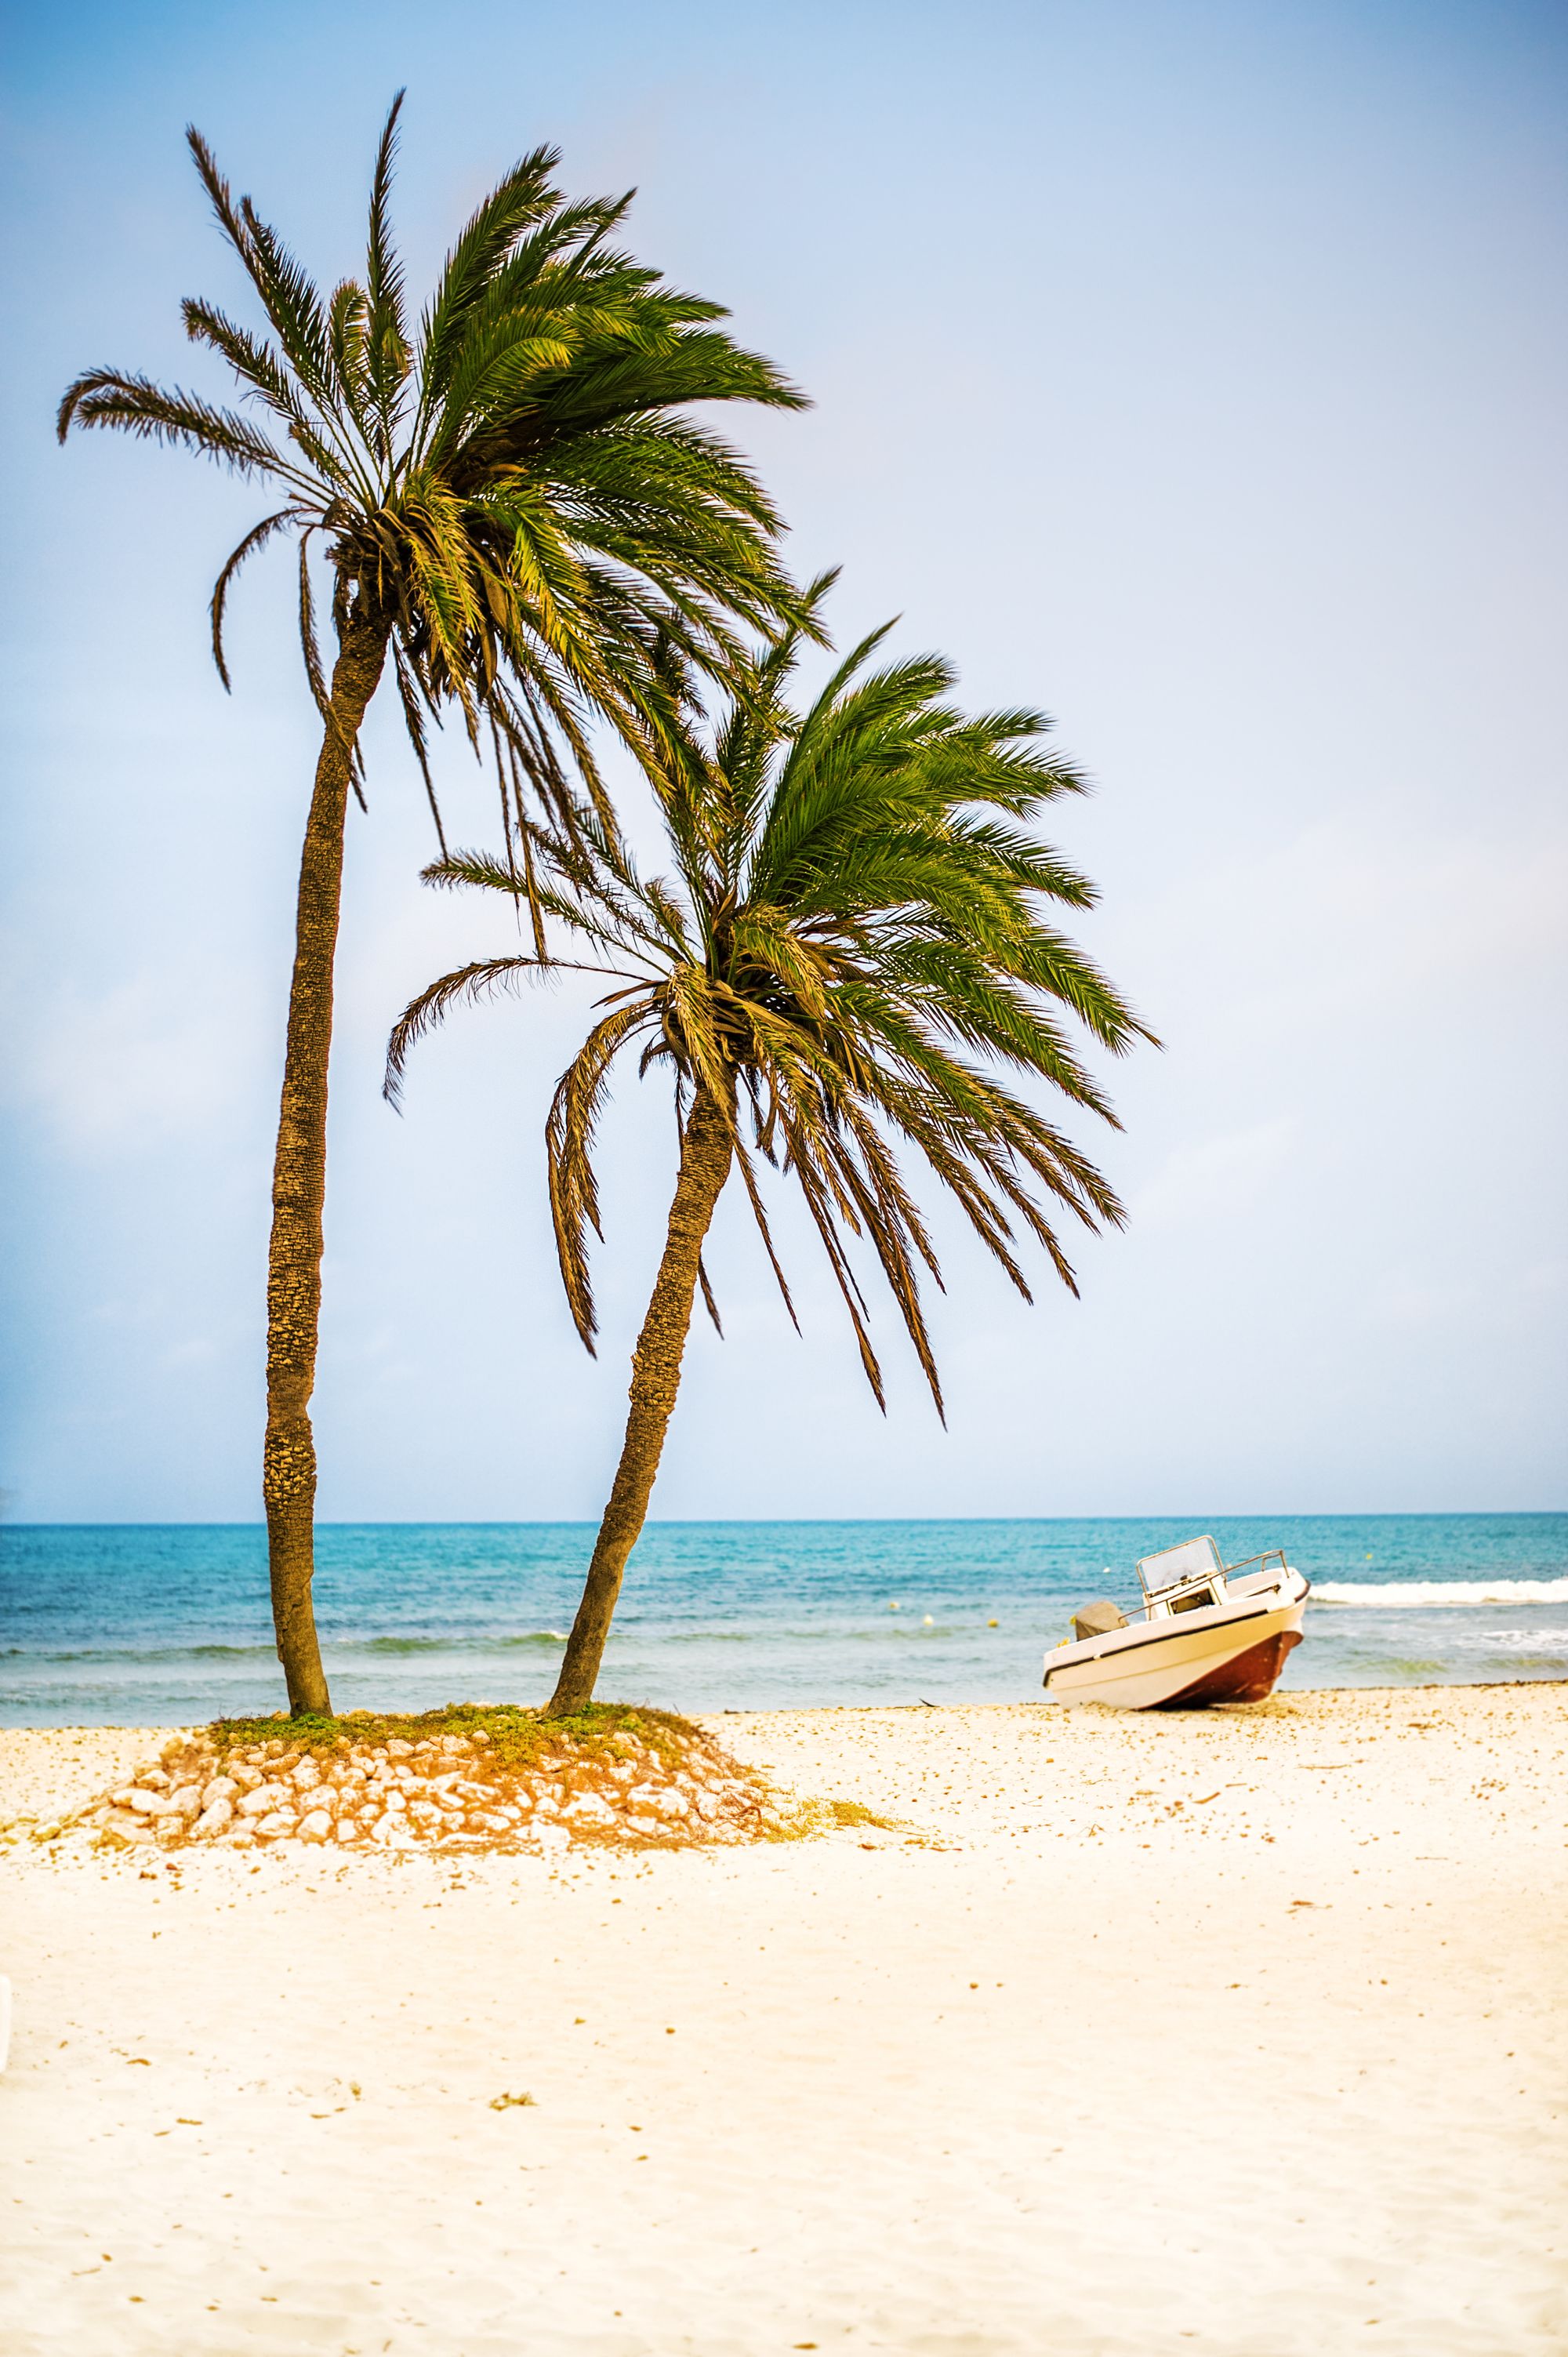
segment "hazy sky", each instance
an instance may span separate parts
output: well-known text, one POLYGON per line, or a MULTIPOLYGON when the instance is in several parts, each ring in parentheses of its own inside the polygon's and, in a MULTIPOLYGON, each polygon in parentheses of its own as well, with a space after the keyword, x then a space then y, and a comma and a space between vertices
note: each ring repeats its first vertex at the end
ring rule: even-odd
MULTIPOLYGON (((22 1519, 253 1519, 259 1512, 263 1274, 295 873, 317 737, 293 645, 289 561, 260 559, 232 605, 231 700, 207 655, 206 597, 258 495, 188 458, 97 436, 54 447, 53 404, 81 367, 108 361, 226 391, 220 370, 183 342, 177 298, 243 299, 183 150, 189 118, 328 284, 359 266, 367 169, 391 91, 409 85, 398 221, 420 286, 472 203, 520 151, 553 139, 574 191, 639 190, 631 240, 647 259, 733 307, 736 326, 815 396, 808 417, 736 423, 791 518, 796 567, 843 561, 840 636, 900 612, 899 645, 949 651, 972 701, 1042 702, 1099 790, 1054 830, 1104 892, 1080 933, 1165 1040, 1113 1072, 1126 1134, 1089 1138, 1132 1210, 1127 1233, 1080 1251, 1081 1303, 1045 1285, 1031 1311, 942 1216, 950 1292, 934 1318, 951 1404, 944 1437, 883 1302, 891 1415, 875 1413, 825 1271, 786 1219, 805 1339, 790 1332, 739 1201, 725 1199, 713 1256, 729 1340, 695 1332, 655 1512, 664 1516, 1487 1509, 1564 1504, 1564 328, 1568 22, 1560 5, 952 1, 515 5, 71 5, 12 17, 6 85, 5 638, 6 1392, 1 1479, 22 1519)), ((574 1339, 548 1243, 540 1125, 585 1017, 577 985, 459 1019, 415 1058, 401 1121, 378 1095, 388 1021, 426 979, 510 935, 495 911, 420 888, 430 833, 416 777, 386 709, 371 726, 371 818, 349 823, 317 1426, 324 1519, 581 1517, 602 1504, 673 1169, 667 1098, 628 1076, 607 1122, 600 1361, 574 1339)), ((490 840, 489 802, 456 742, 441 757, 455 838, 490 840)))

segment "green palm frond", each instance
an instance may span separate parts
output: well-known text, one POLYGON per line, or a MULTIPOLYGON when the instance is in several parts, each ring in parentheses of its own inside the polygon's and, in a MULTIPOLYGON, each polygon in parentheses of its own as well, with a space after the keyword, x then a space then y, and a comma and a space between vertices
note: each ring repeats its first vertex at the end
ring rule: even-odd
MULTIPOLYGON (((214 660, 228 684, 221 633, 229 590, 242 565, 280 533, 317 535, 332 569, 334 621, 362 611, 390 643, 403 718, 440 831, 428 760, 429 729, 453 705, 477 753, 499 732, 533 802, 558 832, 579 806, 612 823, 590 738, 598 716, 637 748, 669 739, 668 694, 655 670, 660 637, 672 636, 689 662, 717 669, 736 652, 737 634, 805 619, 774 550, 781 522, 747 463, 693 411, 716 401, 800 407, 803 398, 771 364, 724 333, 722 307, 683 294, 617 247, 631 198, 568 200, 554 184, 557 151, 540 145, 507 173, 457 237, 418 326, 411 328, 405 274, 392 232, 391 204, 403 92, 383 124, 372 167, 363 279, 343 278, 326 298, 274 227, 228 181, 199 131, 187 137, 208 198, 263 317, 259 329, 202 298, 185 303, 187 334, 230 369, 242 393, 237 409, 117 370, 89 370, 65 393, 57 426, 109 427, 190 449, 279 487, 288 503, 252 530, 223 568, 213 594, 214 660), (562 790, 568 770, 578 773, 587 801, 562 790)), ((301 652, 313 697, 330 700, 326 667, 317 644, 308 563, 301 554, 301 652)))
POLYGON ((71 427, 115 429, 210 457, 241 474, 268 476, 295 484, 306 498, 318 489, 306 471, 295 467, 242 416, 177 387, 167 391, 142 376, 103 369, 86 371, 67 390, 57 414, 57 435, 63 443, 71 427))
MULTIPOLYGON (((733 665, 712 722, 699 720, 693 677, 670 640, 653 660, 670 692, 662 730, 645 732, 639 749, 663 819, 671 874, 643 877, 618 840, 582 824, 530 824, 552 874, 551 920, 575 931, 619 988, 557 1089, 545 1133, 561 1275, 580 1335, 592 1349, 595 1325, 586 1247, 599 1227, 592 1148, 614 1059, 636 1043, 642 1072, 671 1063, 682 1118, 699 1097, 722 1108, 750 1205, 791 1318, 795 1312, 769 1228, 757 1164, 770 1164, 797 1188, 823 1247, 875 1396, 886 1396, 855 1256, 867 1252, 879 1268, 940 1413, 943 1400, 921 1281, 942 1283, 935 1244, 899 1157, 913 1148, 1016 1290, 1030 1299, 1025 1246, 1036 1246, 1069 1289, 1077 1283, 1057 1227, 1062 1217, 1089 1231, 1121 1224, 1123 1210, 1103 1175, 1026 1093, 1045 1090, 1114 1126, 1115 1114, 1075 1046, 1076 1032, 1114 1054, 1153 1036, 1091 963, 1044 920, 1049 905, 1090 906, 1093 888, 1032 830, 1037 811, 1059 794, 1083 791, 1079 773, 1043 744, 1049 724, 1034 710, 965 716, 951 704, 951 667, 929 655, 869 668, 886 633, 865 638, 803 713, 788 697, 807 629, 816 635, 830 576, 801 594, 803 620, 733 665)), ((510 980, 514 960, 448 975, 414 1003, 394 1034, 388 1087, 399 1083, 411 1041, 464 996, 510 980)), ((468 852, 427 870, 433 882, 517 891, 512 864, 468 852)))
POLYGON ((263 519, 246 533, 222 566, 215 583, 209 608, 212 648, 215 664, 226 691, 231 686, 223 645, 223 624, 229 587, 245 562, 275 534, 297 522, 296 511, 287 507, 263 519))

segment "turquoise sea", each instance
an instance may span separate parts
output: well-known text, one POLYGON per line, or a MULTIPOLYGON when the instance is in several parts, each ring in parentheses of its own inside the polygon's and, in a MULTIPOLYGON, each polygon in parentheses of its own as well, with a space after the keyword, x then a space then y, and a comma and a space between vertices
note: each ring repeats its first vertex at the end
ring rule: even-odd
MULTIPOLYGON (((1132 1597, 1136 1557, 1208 1528, 1231 1563, 1279 1544, 1314 1584, 1305 1642, 1289 1659, 1285 1686, 1454 1684, 1568 1677, 1568 1513, 1510 1515, 650 1523, 629 1568, 600 1694, 687 1709, 1038 1697, 1043 1650, 1064 1635, 1072 1606, 1097 1596, 1132 1597)), ((284 1696, 270 1638, 264 1531, 257 1524, 0 1527, 0 1724, 171 1723, 274 1710, 284 1696)), ((536 1702, 548 1694, 595 1532, 586 1524, 323 1525, 318 1534, 317 1613, 337 1707, 424 1707, 452 1700, 536 1702)))

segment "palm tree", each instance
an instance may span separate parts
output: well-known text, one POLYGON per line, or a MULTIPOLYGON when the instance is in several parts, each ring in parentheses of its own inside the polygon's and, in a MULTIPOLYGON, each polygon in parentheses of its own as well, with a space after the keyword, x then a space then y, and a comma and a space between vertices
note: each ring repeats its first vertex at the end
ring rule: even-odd
POLYGON ((279 503, 250 530, 220 572, 211 601, 212 652, 227 688, 222 631, 226 596, 241 565, 278 534, 297 539, 300 642, 324 731, 303 845, 269 1254, 264 1491, 274 1627, 294 1712, 329 1710, 312 1610, 315 1452, 309 1411, 317 1351, 328 1063, 347 798, 362 780, 360 725, 389 660, 444 849, 427 757, 427 724, 456 705, 474 749, 495 759, 516 896, 532 888, 531 803, 569 835, 581 798, 564 781, 574 765, 605 834, 613 824, 585 731, 596 712, 642 738, 660 726, 650 650, 671 643, 700 668, 731 651, 736 623, 771 626, 800 608, 770 551, 779 521, 751 472, 690 406, 717 400, 804 405, 771 366, 714 326, 722 307, 674 291, 612 243, 631 199, 568 203, 552 183, 557 151, 539 147, 507 175, 457 238, 423 317, 412 327, 388 217, 401 92, 387 119, 373 170, 365 276, 323 296, 247 197, 236 199, 199 133, 187 135, 200 178, 272 331, 259 336, 203 300, 183 306, 188 336, 220 354, 244 389, 242 411, 113 369, 89 370, 65 393, 58 426, 111 427, 193 451, 271 487, 279 503), (318 536, 328 560, 338 653, 328 680, 317 648, 310 554, 318 536))
MULTIPOLYGON (((600 1232, 592 1145, 613 1061, 628 1049, 672 1071, 681 1152, 665 1247, 635 1352, 624 1446, 550 1709, 564 1714, 590 1701, 626 1564, 642 1527, 674 1403, 696 1287, 719 1324, 702 1253, 731 1169, 737 1169, 792 1318, 759 1188, 758 1157, 794 1178, 823 1244, 879 1405, 886 1402, 850 1240, 870 1242, 940 1414, 941 1390, 919 1294, 920 1265, 941 1283, 930 1236, 893 1149, 895 1137, 915 1146, 1026 1300, 1015 1228, 1028 1232, 1070 1289, 1075 1278, 1041 1199, 1091 1228, 1123 1219, 1114 1193, 1069 1138, 996 1074, 1006 1067, 1114 1124, 1112 1109, 1069 1044, 1064 1017, 1114 1053, 1148 1033, 1095 967, 1043 920, 1041 903, 1091 906, 1092 886, 1036 839, 1027 823, 1046 800, 1083 790, 1079 773, 1038 747, 1048 723, 1031 710, 964 716, 947 703, 952 672, 933 656, 866 671, 881 630, 859 646, 802 716, 785 701, 802 634, 789 629, 762 656, 737 662, 715 723, 647 736, 642 753, 667 832, 674 877, 642 881, 620 845, 585 816, 571 840, 539 843, 558 877, 547 910, 593 947, 612 986, 602 1015, 555 1091, 545 1134, 560 1270, 579 1334, 591 1351, 596 1329, 585 1237, 600 1232)), ((432 985, 403 1015, 390 1040, 388 1088, 395 1099, 411 1044, 451 1007, 558 963, 518 955, 468 965, 432 985)), ((464 853, 425 871, 435 882, 511 889, 507 863, 464 853)))

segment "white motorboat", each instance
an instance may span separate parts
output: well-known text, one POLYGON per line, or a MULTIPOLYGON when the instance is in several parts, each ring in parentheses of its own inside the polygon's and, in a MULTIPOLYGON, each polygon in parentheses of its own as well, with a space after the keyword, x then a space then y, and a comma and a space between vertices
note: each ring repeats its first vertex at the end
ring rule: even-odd
POLYGON ((1073 1636, 1045 1655, 1044 1688, 1054 1701, 1102 1703, 1132 1709, 1187 1707, 1262 1700, 1272 1692, 1290 1651, 1300 1642, 1309 1582, 1275 1549, 1227 1567, 1212 1536, 1185 1542, 1138 1562, 1144 1600, 1132 1617, 1109 1600, 1086 1607, 1073 1618, 1073 1636))

